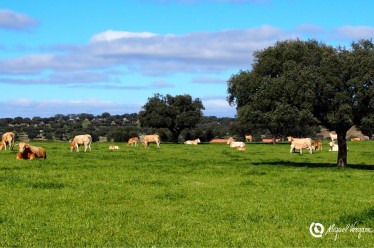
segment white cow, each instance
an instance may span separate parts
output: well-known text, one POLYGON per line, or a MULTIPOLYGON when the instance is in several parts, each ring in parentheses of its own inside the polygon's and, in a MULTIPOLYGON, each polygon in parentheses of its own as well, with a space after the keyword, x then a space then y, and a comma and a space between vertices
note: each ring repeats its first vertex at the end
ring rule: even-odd
POLYGON ((302 154, 302 150, 306 148, 310 149, 309 150, 309 153, 312 154, 313 152, 312 146, 312 142, 311 138, 294 138, 290 136, 288 137, 287 137, 289 142, 291 142, 291 146, 290 153, 292 153, 295 149, 299 149, 300 150, 300 154, 302 154))
POLYGON ((337 134, 333 134, 331 131, 329 134, 332 142, 334 142, 334 140, 337 140, 337 134))
POLYGON ((196 144, 201 143, 200 139, 198 138, 199 139, 192 140, 188 140, 183 143, 185 144, 194 145, 198 145, 196 144))
POLYGON ((76 152, 79 152, 79 146, 84 144, 85 148, 84 152, 86 152, 88 148, 91 152, 91 147, 92 139, 91 135, 87 134, 83 134, 85 135, 78 135, 74 137, 70 145, 71 153, 75 148, 76 152))
POLYGON ((230 147, 235 147, 233 148, 238 147, 244 147, 246 146, 244 142, 235 142, 235 140, 231 137, 230 137, 227 142, 228 145, 230 145, 230 147))
MULTIPOLYGON (((329 151, 336 152, 338 152, 339 148, 338 150, 338 144, 335 144, 335 142, 330 142, 329 145, 330 149, 329 147, 329 151)), ((349 150, 348 146, 347 148, 347 152, 349 150)))

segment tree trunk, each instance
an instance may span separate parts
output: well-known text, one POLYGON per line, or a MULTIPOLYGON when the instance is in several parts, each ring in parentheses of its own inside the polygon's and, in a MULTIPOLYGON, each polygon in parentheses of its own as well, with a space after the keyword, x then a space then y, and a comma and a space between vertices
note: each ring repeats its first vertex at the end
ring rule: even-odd
POLYGON ((337 166, 343 168, 347 166, 347 153, 346 136, 346 132, 337 132, 338 144, 338 151, 337 166))
POLYGON ((174 143, 178 143, 178 138, 180 134, 180 131, 177 131, 173 129, 168 129, 171 131, 172 135, 173 144, 174 143))

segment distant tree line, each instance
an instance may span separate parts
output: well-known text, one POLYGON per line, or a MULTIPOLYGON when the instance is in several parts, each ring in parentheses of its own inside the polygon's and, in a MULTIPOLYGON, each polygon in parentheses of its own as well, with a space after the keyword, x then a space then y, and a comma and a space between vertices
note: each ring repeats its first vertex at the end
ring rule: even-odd
MULTIPOLYGON (((129 138, 143 134, 158 133, 163 142, 174 142, 175 134, 171 133, 167 127, 161 128, 141 127, 138 113, 115 115, 106 112, 99 115, 94 115, 85 113, 77 114, 58 114, 52 117, 48 117, 44 118, 40 117, 25 118, 21 117, 9 118, 0 118, 0 134, 13 130, 16 134, 16 139, 26 138, 31 140, 36 139, 67 141, 71 140, 77 134, 90 133, 94 141, 103 141, 126 142, 129 138)), ((202 116, 195 128, 185 128, 179 135, 179 142, 189 139, 200 138, 202 142, 207 142, 214 138, 218 138, 241 135, 236 128, 236 119, 227 117, 202 116)))

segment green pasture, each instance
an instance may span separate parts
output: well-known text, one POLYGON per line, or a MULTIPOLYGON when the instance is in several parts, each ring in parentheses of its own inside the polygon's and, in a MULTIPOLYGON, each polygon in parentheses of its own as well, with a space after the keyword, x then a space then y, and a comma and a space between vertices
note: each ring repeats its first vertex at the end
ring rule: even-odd
POLYGON ((335 239, 335 233, 325 233, 331 225, 342 228, 351 225, 374 230, 374 141, 360 142, 349 142, 348 162, 351 168, 341 169, 336 167, 336 153, 328 152, 326 143, 323 151, 312 154, 289 154, 289 144, 265 144, 247 143, 247 151, 240 152, 223 144, 201 144, 194 146, 179 144, 162 144, 158 150, 153 143, 147 150, 143 147, 128 147, 122 143, 93 143, 91 152, 70 153, 68 142, 31 142, 32 145, 43 146, 47 152, 47 160, 19 161, 15 159, 16 151, 0 151, 0 247, 80 247, 84 246, 105 247, 280 247, 288 246, 327 247, 369 247, 374 245, 374 233, 341 232, 335 239), (314 238, 309 231, 310 224, 316 222, 324 224, 325 232, 322 238, 314 238), (121 150, 109 151, 108 145, 119 145, 121 150))

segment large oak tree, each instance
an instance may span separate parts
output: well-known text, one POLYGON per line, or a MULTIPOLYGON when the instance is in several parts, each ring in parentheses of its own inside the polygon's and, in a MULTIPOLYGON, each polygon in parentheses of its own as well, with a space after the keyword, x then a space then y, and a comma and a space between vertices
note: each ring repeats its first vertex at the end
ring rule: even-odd
POLYGON ((274 134, 287 132, 298 135, 302 134, 301 130, 305 130, 312 125, 319 124, 337 132, 339 150, 336 164, 344 168, 347 164, 346 132, 354 125, 363 130, 373 130, 374 123, 374 46, 371 40, 363 40, 352 43, 349 49, 342 47, 335 48, 313 40, 306 41, 296 40, 278 42, 273 46, 254 53, 254 63, 251 71, 241 71, 228 80, 228 100, 230 104, 237 106, 237 117, 241 123, 255 127, 267 128, 274 134))
POLYGON ((172 96, 168 94, 164 96, 156 93, 153 97, 149 98, 147 103, 142 108, 139 114, 139 118, 141 126, 157 128, 166 128, 171 131, 173 142, 177 143, 180 133, 187 128, 194 128, 200 121, 203 115, 202 110, 205 109, 200 99, 198 98, 193 101, 191 95, 182 95, 172 96))

